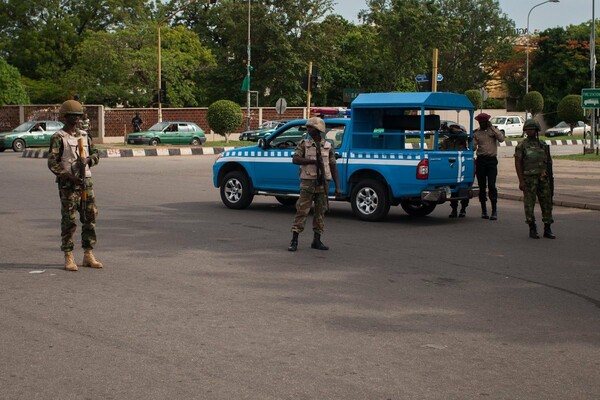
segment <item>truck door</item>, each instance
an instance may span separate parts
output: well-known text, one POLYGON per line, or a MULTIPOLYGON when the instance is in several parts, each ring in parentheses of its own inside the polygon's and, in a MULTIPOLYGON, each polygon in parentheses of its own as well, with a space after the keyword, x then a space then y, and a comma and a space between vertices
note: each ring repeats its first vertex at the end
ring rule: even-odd
POLYGON ((284 130, 278 129, 272 135, 268 134, 270 142, 267 149, 262 149, 258 148, 257 153, 258 153, 254 163, 255 173, 255 178, 254 185, 257 190, 270 191, 284 193, 297 193, 299 190, 299 166, 292 163, 292 157, 296 147, 306 130, 303 124, 290 126, 284 130))
MULTIPOLYGON (((344 149, 348 147, 343 140, 349 141, 349 135, 346 135, 347 124, 337 124, 337 125, 327 126, 327 132, 326 139, 333 143, 336 159, 336 165, 337 167, 341 192, 345 193, 347 189, 348 163, 348 154, 344 149)), ((332 183, 330 187, 330 195, 334 196, 335 190, 335 185, 332 183)))

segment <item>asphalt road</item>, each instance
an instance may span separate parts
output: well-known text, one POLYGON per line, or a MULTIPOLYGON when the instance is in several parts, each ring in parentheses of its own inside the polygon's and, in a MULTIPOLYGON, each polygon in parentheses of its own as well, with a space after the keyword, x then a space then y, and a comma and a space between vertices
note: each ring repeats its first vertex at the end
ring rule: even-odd
POLYGON ((557 240, 529 240, 520 202, 501 200, 498 221, 480 220, 477 207, 469 207, 467 219, 448 220, 449 206, 440 206, 427 218, 410 218, 398 206, 383 223, 364 223, 353 217, 349 203, 332 203, 323 240, 331 249, 328 253, 310 249, 310 231, 302 235, 298 253, 287 252, 294 209, 278 206, 274 199, 257 197, 249 210, 236 211, 225 208, 211 182, 212 156, 105 159, 93 170, 99 208, 97 257, 106 265, 104 270, 81 269, 76 273, 63 271, 60 249, 58 193, 44 159, 24 159, 11 152, 0 154, 0 355, 0 399, 578 399, 600 398, 600 279, 597 242, 599 214, 594 211, 566 208, 555 209, 557 240))

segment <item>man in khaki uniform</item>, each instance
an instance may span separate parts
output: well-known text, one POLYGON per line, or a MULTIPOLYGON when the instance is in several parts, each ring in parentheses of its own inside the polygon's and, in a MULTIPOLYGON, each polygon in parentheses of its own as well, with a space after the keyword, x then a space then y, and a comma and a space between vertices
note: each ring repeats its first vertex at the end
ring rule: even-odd
POLYGON ((481 217, 485 219, 497 220, 497 193, 496 182, 498 170, 497 166, 498 164, 497 155, 498 143, 505 140, 504 135, 495 127, 490 122, 491 115, 485 113, 480 113, 474 118, 479 122, 480 128, 474 131, 473 139, 473 143, 476 154, 476 173, 479 189, 479 197, 482 212, 481 217), (488 215, 486 205, 488 192, 492 208, 491 216, 488 215))
POLYGON ((322 118, 314 117, 308 120, 306 124, 309 137, 301 141, 298 145, 293 156, 293 163, 300 166, 300 196, 296 205, 297 212, 291 229, 293 234, 288 251, 297 251, 299 234, 304 230, 305 223, 313 202, 314 202, 313 228, 314 236, 311 248, 322 250, 329 250, 321 241, 320 237, 324 230, 324 214, 328 206, 328 194, 331 178, 335 183, 335 193, 336 197, 341 195, 335 156, 333 145, 325 139, 325 123, 322 118))

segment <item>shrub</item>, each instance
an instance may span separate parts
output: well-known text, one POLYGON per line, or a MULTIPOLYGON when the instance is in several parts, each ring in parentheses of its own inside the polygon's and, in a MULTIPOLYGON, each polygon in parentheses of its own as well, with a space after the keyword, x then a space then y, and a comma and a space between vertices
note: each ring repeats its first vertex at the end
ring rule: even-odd
POLYGON ((476 109, 481 109, 483 104, 482 95, 480 91, 475 89, 470 89, 472 90, 466 90, 464 94, 468 97, 471 102, 476 109))
POLYGON ((540 92, 536 91, 532 91, 523 96, 522 103, 523 107, 535 117, 535 115, 543 111, 544 105, 544 101, 543 97, 540 92))
POLYGON ((206 117, 210 128, 212 130, 216 133, 225 137, 227 144, 229 141, 229 136, 231 132, 239 128, 243 121, 243 117, 241 107, 233 101, 225 100, 218 100, 209 106, 206 117))

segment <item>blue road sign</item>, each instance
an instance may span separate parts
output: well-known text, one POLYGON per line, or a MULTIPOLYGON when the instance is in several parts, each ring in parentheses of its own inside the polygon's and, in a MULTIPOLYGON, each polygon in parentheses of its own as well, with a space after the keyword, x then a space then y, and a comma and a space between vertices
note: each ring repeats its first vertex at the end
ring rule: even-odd
MULTIPOLYGON (((425 74, 420 74, 415 77, 415 81, 419 83, 428 82, 429 82, 428 76, 425 74)), ((437 81, 440 82, 443 80, 443 75, 438 73, 437 77, 437 81)))

